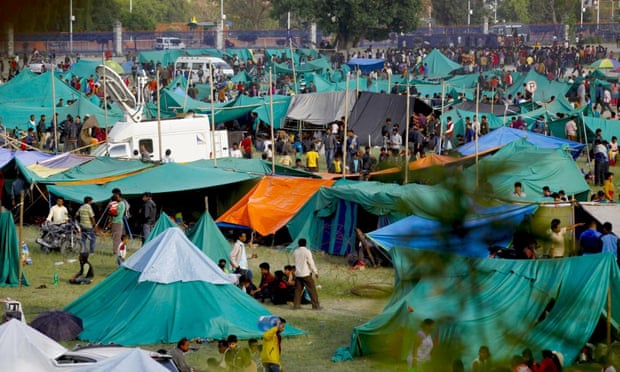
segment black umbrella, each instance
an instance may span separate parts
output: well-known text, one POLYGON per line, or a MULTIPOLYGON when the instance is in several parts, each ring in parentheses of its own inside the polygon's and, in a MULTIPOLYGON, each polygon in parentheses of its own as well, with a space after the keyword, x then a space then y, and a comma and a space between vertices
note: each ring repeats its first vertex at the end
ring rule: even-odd
POLYGON ((71 340, 76 339, 78 334, 83 330, 83 324, 80 318, 68 312, 59 310, 55 310, 40 314, 37 318, 32 321, 31 326, 56 341, 71 340))

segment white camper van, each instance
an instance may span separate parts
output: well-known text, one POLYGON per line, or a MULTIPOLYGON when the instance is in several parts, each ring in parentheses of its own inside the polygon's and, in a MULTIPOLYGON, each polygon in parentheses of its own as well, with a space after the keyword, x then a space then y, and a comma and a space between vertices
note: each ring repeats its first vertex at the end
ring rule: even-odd
MULTIPOLYGON (((107 156, 120 158, 141 159, 143 149, 147 152, 151 161, 160 161, 165 155, 167 150, 171 150, 171 156, 175 162, 188 162, 201 159, 212 159, 214 156, 213 152, 214 148, 212 135, 210 129, 208 116, 195 116, 182 119, 161 120, 161 137, 158 133, 158 121, 148 121, 137 123, 120 122, 114 125, 107 138, 107 142, 96 149, 93 155, 98 156, 107 156)), ((219 158, 229 156, 228 135, 226 130, 216 130, 213 134, 215 141, 215 156, 219 158)))
POLYGON ((179 38, 175 37, 158 37, 155 41, 155 49, 159 50, 180 49, 185 49, 186 45, 179 38))
POLYGON ((231 77, 234 75, 234 70, 227 62, 220 58, 208 56, 180 56, 174 63, 174 75, 184 74, 191 83, 208 83, 210 67, 213 66, 216 75, 219 74, 231 77))
MULTIPOLYGON (((165 155, 167 150, 171 150, 171 157, 176 162, 188 162, 201 159, 209 159, 229 156, 228 135, 227 130, 217 130, 212 133, 209 117, 190 114, 184 118, 175 119, 142 121, 142 113, 145 101, 140 93, 135 97, 123 82, 122 78, 107 66, 101 65, 95 68, 100 82, 105 85, 107 91, 120 106, 125 115, 125 120, 115 124, 107 137, 106 143, 102 144, 92 154, 96 156, 104 156, 139 159, 143 158, 143 152, 148 154, 148 158, 153 161, 160 161, 165 155)), ((143 87, 147 79, 141 75, 138 79, 138 85, 143 87)), ((143 92, 141 87, 137 93, 143 92)))

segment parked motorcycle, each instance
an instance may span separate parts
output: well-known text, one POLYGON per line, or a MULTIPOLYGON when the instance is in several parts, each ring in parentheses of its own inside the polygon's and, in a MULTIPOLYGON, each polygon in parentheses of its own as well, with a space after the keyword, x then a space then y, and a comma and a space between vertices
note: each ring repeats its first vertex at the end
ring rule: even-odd
POLYGON ((81 230, 77 222, 73 221, 70 221, 64 224, 55 224, 46 222, 41 225, 40 232, 40 236, 36 241, 40 246, 41 250, 46 253, 53 251, 58 251, 63 255, 77 254, 81 252, 83 248, 82 242, 80 238, 81 230))

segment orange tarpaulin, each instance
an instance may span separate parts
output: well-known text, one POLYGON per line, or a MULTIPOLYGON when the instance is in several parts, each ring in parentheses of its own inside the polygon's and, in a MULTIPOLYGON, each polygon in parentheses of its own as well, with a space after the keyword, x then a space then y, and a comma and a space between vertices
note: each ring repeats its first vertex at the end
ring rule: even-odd
POLYGON ((413 170, 425 168, 433 166, 447 165, 448 164, 463 160, 460 158, 456 158, 448 156, 438 155, 433 153, 426 156, 415 161, 408 163, 409 170, 413 170))
POLYGON ((252 227, 255 231, 264 236, 272 234, 284 226, 319 189, 324 186, 330 187, 335 181, 329 180, 289 177, 266 176, 256 185, 240 200, 222 215, 215 222, 223 222, 252 227))

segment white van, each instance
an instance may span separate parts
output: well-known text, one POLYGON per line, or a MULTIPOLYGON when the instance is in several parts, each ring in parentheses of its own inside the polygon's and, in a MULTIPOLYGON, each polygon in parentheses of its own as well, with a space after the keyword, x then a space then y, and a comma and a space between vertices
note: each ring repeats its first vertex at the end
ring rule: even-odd
MULTIPOLYGON (((191 116, 183 119, 161 120, 161 156, 165 157, 166 150, 171 150, 171 156, 175 162, 189 162, 201 159, 213 159, 212 136, 209 123, 209 118, 205 116, 191 116)), ((119 158, 142 159, 141 150, 142 146, 148 152, 151 161, 160 161, 160 146, 157 121, 145 121, 140 123, 120 122, 116 123, 108 134, 107 143, 100 145, 92 154, 96 156, 107 156, 119 158)), ((229 157, 228 134, 226 130, 216 130, 214 134, 215 140, 215 157, 229 157)))
POLYGON ((209 76, 210 66, 213 65, 216 77, 219 74, 231 77, 234 75, 234 70, 227 62, 220 58, 208 56, 181 56, 174 62, 174 72, 175 76, 182 74, 186 76, 191 83, 209 83, 209 76))
POLYGON ((186 45, 179 38, 175 37, 157 37, 155 43, 155 47, 157 50, 180 49, 185 49, 186 45))

